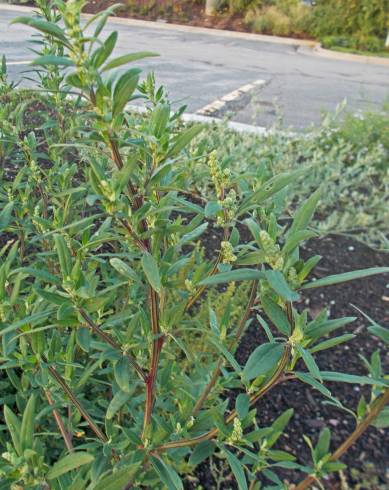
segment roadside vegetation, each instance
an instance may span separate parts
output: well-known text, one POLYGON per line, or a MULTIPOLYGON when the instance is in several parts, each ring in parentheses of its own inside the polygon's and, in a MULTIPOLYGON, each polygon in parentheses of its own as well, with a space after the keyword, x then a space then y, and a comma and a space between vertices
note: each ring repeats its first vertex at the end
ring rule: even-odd
POLYGON ((373 246, 387 248, 388 153, 387 112, 337 120, 329 116, 315 132, 294 137, 275 130, 267 137, 234 134, 221 126, 184 125, 180 118, 185 108, 173 109, 153 74, 143 75, 133 64, 156 53, 143 52, 111 57, 119 35, 103 31, 112 7, 81 24, 82 0, 38 0, 38 14, 14 20, 35 29, 33 73, 38 88, 22 90, 9 83, 3 58, 0 79, 0 490, 98 490, 212 488, 245 490, 307 488, 340 480, 352 485, 355 473, 366 479, 365 467, 346 465, 348 450, 363 443, 377 468, 373 478, 383 485, 388 420, 389 382, 384 358, 389 340, 383 301, 388 276, 387 255, 361 246, 351 269, 333 239, 322 235, 331 232, 352 233, 373 246), (147 110, 142 116, 125 111, 127 103, 141 98, 147 110), (332 287, 345 303, 336 309, 326 294, 332 287), (355 283, 365 296, 369 287, 368 311, 361 310, 355 283))
MULTIPOLYGON (((117 11, 119 15, 136 17, 195 25, 200 25, 272 35, 305 38, 320 41, 324 48, 359 54, 389 56, 389 49, 386 44, 389 26, 389 0, 318 0, 314 1, 292 0, 126 0, 117 11), (213 16, 206 16, 206 3, 213 4, 213 16)), ((114 0, 99 0, 88 4, 87 11, 94 13, 115 4, 114 0)), ((27 0, 7 0, 13 3, 29 4, 38 2, 27 0)))
MULTIPOLYGON (((313 2, 297 0, 221 0, 212 4, 215 5, 214 19, 204 17, 204 0, 167 1, 163 0, 128 0, 122 12, 127 15, 136 15, 149 18, 160 18, 183 23, 197 23, 230 29, 247 30, 257 33, 313 39, 320 41, 325 48, 364 54, 368 53, 388 56, 389 52, 385 45, 389 27, 389 0, 317 0, 313 2)), ((98 2, 98 6, 110 4, 108 2, 98 2)))

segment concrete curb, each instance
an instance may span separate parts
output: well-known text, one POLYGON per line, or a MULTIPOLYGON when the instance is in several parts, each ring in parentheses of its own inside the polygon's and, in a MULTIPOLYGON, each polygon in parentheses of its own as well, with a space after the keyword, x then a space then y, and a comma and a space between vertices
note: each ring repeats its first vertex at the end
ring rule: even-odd
MULTIPOLYGON (((172 30, 182 32, 202 34, 206 34, 211 36, 231 38, 279 44, 288 45, 297 47, 299 52, 319 57, 342 61, 358 62, 365 64, 372 64, 384 66, 389 66, 389 59, 375 56, 366 56, 330 50, 322 48, 319 42, 314 41, 250 33, 192 26, 152 21, 148 21, 121 17, 110 17, 110 22, 114 24, 138 27, 144 27, 159 30, 172 30)), ((32 7, 0 3, 0 10, 21 12, 22 13, 31 13, 35 9, 32 7)), ((84 14, 85 18, 90 18, 92 14, 84 14)))
POLYGON ((350 53, 345 53, 340 51, 325 49, 319 43, 313 50, 316 55, 322 57, 338 60, 355 62, 385 66, 389 66, 389 58, 380 57, 376 56, 367 56, 350 53))
MULTIPOLYGON (((184 113, 180 118, 185 122, 195 122, 205 124, 216 124, 223 125, 234 131, 241 133, 247 133, 265 136, 272 132, 265 127, 259 126, 255 126, 247 124, 224 120, 220 118, 192 113, 184 113)), ((141 114, 147 112, 147 108, 140 106, 129 104, 128 103, 125 110, 141 114)))

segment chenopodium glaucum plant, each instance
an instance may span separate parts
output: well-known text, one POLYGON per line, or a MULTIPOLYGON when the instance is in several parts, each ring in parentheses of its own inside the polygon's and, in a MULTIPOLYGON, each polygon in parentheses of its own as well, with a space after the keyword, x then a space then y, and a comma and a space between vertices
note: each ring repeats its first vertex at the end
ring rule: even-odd
MULTIPOLYGON (((179 120, 181 110, 173 113, 162 88, 157 90, 153 76, 140 83, 140 70, 123 66, 154 53, 144 52, 110 58, 118 39, 115 31, 102 41, 101 34, 112 8, 81 24, 82 1, 55 2, 55 22, 36 16, 15 19, 42 32, 47 42, 62 46, 61 54, 42 55, 32 63, 41 67, 64 66, 62 91, 79 95, 69 116, 78 120, 72 147, 77 153, 57 153, 54 167, 39 168, 39 152, 35 155, 36 171, 18 174, 17 189, 3 178, 1 187, 4 205, 0 215, 2 238, 0 277, 0 327, 4 425, 0 434, 2 453, 0 461, 1 488, 120 490, 132 488, 183 489, 183 479, 210 456, 227 461, 239 489, 260 488, 262 475, 276 488, 286 488, 277 475, 277 468, 288 468, 308 474, 297 488, 305 488, 328 473, 344 467, 337 460, 375 418, 389 400, 388 379, 376 368, 368 377, 320 371, 313 354, 351 339, 352 333, 327 339, 327 335, 351 322, 353 318, 330 319, 325 310, 313 318, 296 306, 302 291, 389 271, 389 267, 366 269, 310 281, 308 277, 320 258, 301 259, 298 246, 316 233, 308 227, 320 197, 320 189, 298 207, 293 218, 285 219, 279 204, 279 193, 303 177, 306 169, 277 175, 258 183, 248 175, 234 173, 220 165, 213 152, 208 156, 210 184, 215 196, 209 201, 188 189, 188 145, 204 127, 196 125, 183 128, 179 120), (325 386, 326 380, 373 385, 373 400, 360 404, 356 430, 336 453, 329 452, 330 431, 323 431, 315 448, 309 439, 314 462, 310 466, 299 464, 294 455, 275 448, 294 412, 290 409, 275 419, 271 426, 259 429, 254 405, 275 386, 293 379, 305 383, 340 408, 344 408, 325 386), (240 304, 239 322, 230 302, 218 315, 210 304, 208 323, 200 322, 197 313, 210 291, 219 291, 235 283, 249 283, 244 304, 240 304), (255 348, 244 366, 239 365, 235 355, 241 337, 256 315, 269 340, 255 348), (125 111, 126 104, 137 96, 146 100, 147 110, 140 120, 125 111), (20 190, 29 185, 33 212, 20 213, 20 190), (235 405, 229 403, 229 389, 239 390, 235 405), (61 179, 61 168, 70 178, 61 179), (296 370, 297 361, 307 369, 296 370), (199 351, 196 344, 208 347, 199 351)), ((70 143, 51 144, 52 150, 70 143)))

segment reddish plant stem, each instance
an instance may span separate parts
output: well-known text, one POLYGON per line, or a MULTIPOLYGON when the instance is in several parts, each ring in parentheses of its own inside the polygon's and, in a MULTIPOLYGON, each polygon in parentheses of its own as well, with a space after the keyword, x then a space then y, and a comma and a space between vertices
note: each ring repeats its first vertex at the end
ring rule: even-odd
MULTIPOLYGON (((150 288, 150 305, 151 327, 152 333, 154 338, 152 347, 152 351, 149 374, 142 377, 146 385, 146 396, 143 427, 142 438, 146 437, 148 428, 151 422, 152 412, 155 400, 155 386, 160 355, 163 345, 164 337, 160 337, 159 314, 159 309, 158 296, 157 292, 150 288)), ((142 240, 132 228, 132 227, 126 220, 121 220, 121 222, 129 234, 134 240, 138 247, 144 252, 150 252, 150 245, 149 240, 142 240)), ((140 209, 144 201, 142 196, 137 195, 137 190, 130 180, 128 184, 128 190, 130 195, 131 205, 134 212, 140 209)), ((112 157, 118 169, 122 169, 124 165, 117 143, 111 135, 108 135, 109 144, 112 152, 112 157)), ((140 223, 140 228, 142 232, 146 232, 148 228, 146 220, 142 219, 140 223)))
MULTIPOLYGON (((66 447, 67 448, 69 452, 74 452, 74 448, 69 434, 66 429, 62 419, 59 413, 56 409, 53 409, 53 415, 58 427, 61 434, 64 440, 66 447)), ((45 392, 46 397, 48 402, 50 406, 53 406, 54 404, 50 391, 46 389, 45 392)))
MULTIPOLYGON (((341 458, 344 453, 357 441, 368 428, 373 421, 385 407, 389 402, 389 388, 387 388, 381 397, 379 397, 373 405, 367 416, 357 425, 355 429, 331 456, 330 461, 336 461, 341 458)), ((307 489, 318 480, 314 475, 309 475, 296 486, 295 490, 303 490, 307 489)))
POLYGON ((146 380, 146 396, 143 427, 142 438, 146 437, 149 426, 151 422, 152 412, 155 400, 155 386, 157 375, 159 360, 164 341, 164 336, 161 336, 159 321, 159 311, 158 294, 154 289, 150 287, 150 306, 151 328, 154 339, 153 340, 152 351, 149 374, 146 380))
MULTIPOLYGON (((247 305, 244 312, 243 316, 240 321, 234 338, 229 346, 229 350, 232 351, 235 349, 243 333, 246 324, 249 318, 251 310, 254 304, 256 298, 256 294, 258 285, 258 281, 253 281, 249 298, 247 305)), ((206 386, 202 394, 196 403, 193 409, 192 414, 194 416, 196 416, 202 407, 204 403, 212 389, 215 385, 220 375, 222 366, 224 365, 224 359, 220 358, 210 380, 206 386)))

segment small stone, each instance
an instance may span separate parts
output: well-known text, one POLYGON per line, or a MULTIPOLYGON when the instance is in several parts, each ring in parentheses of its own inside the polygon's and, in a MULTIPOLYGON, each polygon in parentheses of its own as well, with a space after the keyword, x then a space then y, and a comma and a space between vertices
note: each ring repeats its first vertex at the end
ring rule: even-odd
POLYGON ((350 251, 354 251, 355 250, 354 246, 349 246, 348 249, 350 251))

